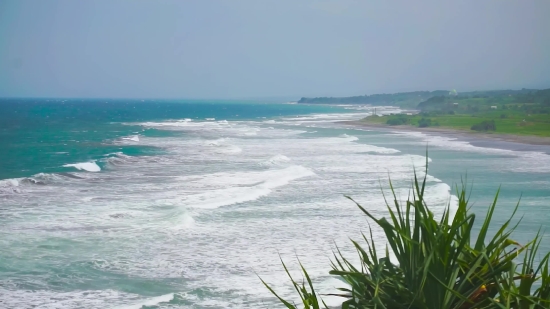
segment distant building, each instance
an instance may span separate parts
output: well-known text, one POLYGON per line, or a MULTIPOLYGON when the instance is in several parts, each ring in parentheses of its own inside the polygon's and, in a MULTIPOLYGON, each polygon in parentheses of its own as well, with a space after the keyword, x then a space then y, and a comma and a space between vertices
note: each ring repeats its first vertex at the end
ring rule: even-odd
POLYGON ((492 106, 489 108, 493 109, 497 109, 497 106, 492 106))
POLYGON ((455 103, 457 102, 453 103, 454 106, 458 106, 459 104, 460 103, 455 103))

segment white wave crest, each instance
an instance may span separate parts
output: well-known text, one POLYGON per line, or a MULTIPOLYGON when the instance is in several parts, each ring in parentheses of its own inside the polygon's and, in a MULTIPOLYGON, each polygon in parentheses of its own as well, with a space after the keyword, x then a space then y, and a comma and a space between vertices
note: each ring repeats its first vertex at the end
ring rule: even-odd
POLYGON ((350 142, 355 141, 359 140, 358 139, 356 136, 352 136, 345 134, 343 134, 338 137, 345 139, 350 142))
POLYGON ((21 179, 3 179, 5 180, 0 180, 0 194, 4 194, 21 193, 21 191, 19 187, 19 180, 21 179))
POLYGON ((59 182, 65 180, 72 177, 73 178, 78 178, 71 175, 64 175, 49 173, 39 173, 32 176, 33 177, 28 177, 21 180, 21 183, 33 185, 34 184, 43 185, 48 184, 54 182, 59 182))
POLYGON ((291 159, 286 156, 282 155, 276 155, 265 161, 260 163, 260 165, 266 166, 270 166, 279 165, 285 162, 289 162, 290 160, 291 159))
POLYGON ((2 302, 2 308, 78 308, 95 309, 112 308, 125 309, 142 308, 145 306, 157 306, 162 303, 167 303, 174 299, 175 295, 173 293, 156 297, 146 298, 136 294, 127 293, 110 289, 100 290, 88 290, 65 292, 60 292, 44 290, 9 290, 4 288, 0 288, 0 293, 3 297, 2 302))
POLYGON ((114 166, 121 165, 125 163, 128 163, 132 157, 124 154, 121 152, 118 152, 114 153, 108 154, 109 158, 102 159, 102 161, 114 166))
POLYGON ((90 172, 97 172, 101 171, 101 168, 93 161, 91 162, 87 162, 71 164, 66 164, 62 166, 65 167, 73 167, 79 170, 84 170, 90 172))
POLYGON ((230 144, 228 139, 224 138, 219 139, 206 141, 204 144, 207 146, 215 147, 215 151, 221 153, 234 154, 242 152, 242 149, 236 145, 230 144))
POLYGON ((226 141, 226 139, 225 138, 221 138, 219 139, 206 141, 205 144, 205 145, 210 146, 219 146, 225 143, 226 141))
POLYGON ((0 180, 0 187, 15 187, 19 186, 19 180, 17 179, 6 179, 4 180, 0 180))
POLYGON ((39 173, 35 175, 32 177, 36 180, 41 181, 47 181, 49 182, 54 181, 58 181, 62 179, 62 177, 61 176, 57 174, 47 173, 39 173))
POLYGON ((199 181, 203 183, 233 184, 237 186, 222 189, 212 190, 202 193, 193 195, 186 197, 183 201, 186 206, 194 208, 201 208, 205 209, 221 207, 255 200, 271 193, 273 189, 289 184, 292 181, 301 178, 316 175, 313 171, 302 166, 293 166, 279 170, 272 170, 259 173, 255 172, 245 173, 240 173, 243 175, 225 174, 221 173, 217 174, 211 174, 199 181), (246 185, 253 181, 255 184, 246 186, 246 185))
POLYGON ((131 141, 138 142, 140 141, 139 136, 140 135, 135 135, 128 137, 124 137, 121 139, 131 141))
POLYGON ((190 215, 186 213, 180 216, 175 216, 175 217, 177 221, 174 222, 174 226, 170 229, 175 230, 183 230, 192 228, 195 224, 195 222, 194 218, 190 215))
POLYGON ((158 306, 161 303, 166 303, 172 301, 174 298, 174 293, 169 293, 171 294, 167 294, 156 297, 149 298, 142 301, 140 301, 130 305, 126 305, 115 307, 117 309, 140 309, 144 307, 158 306))

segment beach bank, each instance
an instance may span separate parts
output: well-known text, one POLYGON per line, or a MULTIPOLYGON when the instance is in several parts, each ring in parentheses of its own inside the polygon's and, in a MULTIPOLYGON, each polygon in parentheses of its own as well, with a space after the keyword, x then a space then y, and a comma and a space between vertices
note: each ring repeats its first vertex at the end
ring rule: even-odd
POLYGON ((482 132, 451 129, 452 128, 434 127, 421 128, 414 126, 406 125, 392 126, 384 124, 372 123, 359 120, 355 121, 342 121, 337 123, 348 126, 359 127, 365 129, 390 132, 420 132, 432 136, 442 136, 455 138, 458 140, 468 142, 473 145, 479 147, 505 149, 517 151, 535 151, 550 154, 550 137, 546 137, 523 135, 502 134, 489 132, 482 132))

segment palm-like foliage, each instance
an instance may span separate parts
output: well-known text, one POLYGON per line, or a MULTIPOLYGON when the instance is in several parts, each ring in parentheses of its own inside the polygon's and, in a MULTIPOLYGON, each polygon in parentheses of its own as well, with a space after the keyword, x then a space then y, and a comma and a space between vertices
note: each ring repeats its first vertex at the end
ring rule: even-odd
MULTIPOLYGON (((438 221, 429 209, 424 200, 426 177, 420 182, 415 172, 412 194, 404 205, 399 202, 390 181, 393 202, 386 202, 390 218, 377 218, 356 202, 359 208, 384 231, 387 244, 383 255, 379 254, 374 239, 362 235, 367 247, 352 241, 360 257, 360 266, 353 265, 338 249, 333 260, 331 274, 338 276, 348 284, 350 288, 341 288, 339 296, 345 297, 341 308, 436 309, 498 308, 550 308, 550 292, 549 253, 539 261, 539 266, 535 267, 537 252, 541 239, 539 234, 529 243, 521 245, 509 238, 517 225, 511 225, 517 206, 508 220, 500 226, 492 237, 487 236, 497 203, 498 193, 488 210, 476 238, 473 233, 476 216, 468 209, 468 197, 464 184, 461 189, 457 188, 458 204, 455 214, 451 217, 449 205, 438 221), (390 252, 394 253, 397 263, 390 261, 390 252), (524 258, 521 264, 517 264, 520 255, 524 258)), ((291 279, 302 300, 303 308, 326 308, 315 291, 306 270, 301 267, 309 286, 291 279)), ((266 284, 269 289, 288 308, 298 308, 281 298, 266 284)))

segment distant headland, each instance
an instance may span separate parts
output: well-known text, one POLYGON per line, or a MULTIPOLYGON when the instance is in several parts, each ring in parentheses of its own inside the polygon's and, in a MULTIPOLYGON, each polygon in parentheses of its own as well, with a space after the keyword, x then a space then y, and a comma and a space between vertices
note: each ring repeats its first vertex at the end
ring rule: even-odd
POLYGON ((411 107, 434 96, 441 96, 449 94, 449 90, 438 90, 434 91, 426 91, 404 92, 389 94, 378 94, 344 97, 316 97, 312 98, 302 97, 297 103, 320 104, 358 104, 381 105, 390 105, 401 106, 405 105, 411 107))
POLYGON ((392 127, 396 129, 413 130, 445 131, 450 129, 455 131, 484 133, 495 136, 512 135, 540 137, 528 143, 545 144, 550 144, 550 89, 524 89, 517 90, 500 90, 465 92, 460 93, 455 90, 421 91, 390 94, 379 94, 338 98, 302 98, 297 103, 320 104, 366 104, 374 106, 389 105, 400 107, 404 112, 385 115, 372 115, 361 120, 361 125, 392 127))

